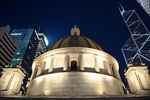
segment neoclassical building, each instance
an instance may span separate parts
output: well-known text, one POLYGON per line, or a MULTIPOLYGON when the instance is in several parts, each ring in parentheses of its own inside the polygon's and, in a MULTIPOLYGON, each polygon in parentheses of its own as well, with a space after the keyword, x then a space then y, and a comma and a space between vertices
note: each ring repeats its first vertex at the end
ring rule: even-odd
MULTIPOLYGON (((123 98, 132 99, 132 97, 141 100, 137 96, 144 98, 149 98, 150 94, 150 79, 149 70, 145 64, 139 65, 129 64, 128 68, 125 72, 125 76, 129 87, 129 93, 126 94, 126 90, 124 85, 121 80, 119 72, 119 65, 116 59, 104 51, 100 46, 90 39, 81 35, 79 28, 75 27, 71 29, 71 35, 63 38, 58 41, 52 46, 50 47, 48 51, 37 57, 34 61, 32 65, 32 74, 28 83, 26 87, 26 95, 22 95, 21 98, 40 97, 42 96, 47 97, 67 97, 71 98, 75 97, 101 97, 101 96, 110 98, 119 96, 118 100, 120 100, 123 98)), ((17 68, 4 68, 1 76, 0 77, 0 95, 8 96, 12 95, 17 97, 16 95, 20 94, 20 89, 24 79, 25 75, 24 71, 21 68, 21 66, 17 65, 17 68)), ((3 100, 7 99, 4 96, 3 100)))
POLYGON ((125 87, 121 80, 119 73, 119 65, 116 59, 107 53, 103 51, 103 50, 100 46, 90 39, 81 35, 80 34, 80 30, 75 25, 75 27, 71 29, 71 35, 63 38, 58 41, 52 46, 50 47, 48 51, 35 59, 33 63, 32 68, 33 72, 27 87, 27 91, 26 95, 29 96, 42 96, 46 95, 51 96, 59 96, 63 95, 70 96, 83 96, 87 95, 89 96, 96 95, 94 96, 103 95, 125 95, 125 87))

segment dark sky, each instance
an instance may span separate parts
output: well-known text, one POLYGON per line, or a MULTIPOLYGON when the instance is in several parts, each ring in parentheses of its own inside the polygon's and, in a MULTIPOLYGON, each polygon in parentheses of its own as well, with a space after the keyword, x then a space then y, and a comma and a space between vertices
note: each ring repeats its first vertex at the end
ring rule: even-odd
POLYGON ((149 30, 150 30, 150 19, 149 17, 139 4, 134 0, 1 0, 0 3, 0 26, 10 25, 11 29, 25 29, 30 27, 35 29, 38 30, 38 27, 41 26, 40 32, 44 32, 47 37, 49 41, 49 46, 50 46, 62 37, 70 35, 70 29, 75 25, 76 25, 80 28, 81 34, 91 39, 101 46, 104 50, 106 52, 110 54, 115 57, 118 61, 120 66, 120 73, 122 77, 123 81, 124 81, 123 76, 123 71, 126 67, 124 59, 121 50, 122 47, 130 36, 130 34, 126 26, 118 9, 119 3, 120 1, 126 10, 130 10, 135 9, 149 30))

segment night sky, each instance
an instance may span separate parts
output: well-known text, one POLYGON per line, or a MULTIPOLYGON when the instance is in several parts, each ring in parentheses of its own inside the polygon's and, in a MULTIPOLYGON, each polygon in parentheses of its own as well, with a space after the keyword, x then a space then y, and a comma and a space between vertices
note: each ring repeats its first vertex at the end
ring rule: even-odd
POLYGON ((8 25, 10 25, 11 29, 28 29, 29 27, 38 30, 39 26, 41 26, 41 28, 39 32, 41 32, 45 33, 46 37, 47 37, 49 42, 49 46, 50 46, 60 39, 66 36, 70 36, 70 29, 75 25, 76 25, 80 28, 81 34, 89 38, 94 41, 101 46, 104 50, 106 52, 113 56, 118 60, 120 67, 120 73, 122 77, 122 81, 125 81, 123 74, 124 73, 123 71, 126 67, 124 59, 121 50, 122 47, 130 36, 130 34, 126 26, 118 9, 119 3, 119 2, 124 6, 125 10, 130 10, 135 9, 149 30, 150 30, 150 18, 142 8, 136 1, 137 0, 1 0, 0 3, 0 27, 8 25))

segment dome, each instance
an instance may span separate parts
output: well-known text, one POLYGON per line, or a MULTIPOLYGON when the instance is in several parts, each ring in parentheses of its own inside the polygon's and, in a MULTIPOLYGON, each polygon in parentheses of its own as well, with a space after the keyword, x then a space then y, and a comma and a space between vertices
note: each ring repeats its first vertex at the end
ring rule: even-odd
POLYGON ((100 46, 90 39, 84 36, 80 36, 80 32, 79 27, 78 29, 75 25, 75 27, 71 29, 71 36, 67 36, 57 41, 54 45, 49 48, 49 50, 58 49, 58 48, 73 47, 84 47, 91 48, 95 49, 102 50, 102 48, 100 46))
POLYGON ((119 73, 119 65, 116 59, 102 50, 101 47, 94 42, 90 39, 81 35, 80 34, 80 30, 75 25, 75 27, 71 29, 71 35, 63 38, 58 41, 50 48, 48 52, 44 53, 35 59, 32 65, 32 73, 26 94, 28 96, 56 96, 77 97, 93 96, 108 95, 112 96, 113 95, 124 95, 125 93, 124 91, 125 87, 121 80, 119 73), (115 90, 115 93, 114 91, 110 90, 115 90))

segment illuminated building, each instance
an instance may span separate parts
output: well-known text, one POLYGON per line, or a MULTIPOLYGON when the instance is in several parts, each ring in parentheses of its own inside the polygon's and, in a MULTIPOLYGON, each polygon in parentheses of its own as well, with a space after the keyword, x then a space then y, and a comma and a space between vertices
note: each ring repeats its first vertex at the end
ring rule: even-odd
POLYGON ((47 51, 48 41, 45 35, 43 34, 45 33, 38 33, 39 41, 39 43, 36 51, 35 58, 47 51))
POLYGON ((143 8, 150 17, 150 0, 137 0, 137 1, 143 8))
POLYGON ((3 68, 8 67, 17 49, 17 41, 16 41, 11 37, 9 33, 10 31, 10 26, 7 25, 6 27, 0 27, 0 70, 1 72, 3 68))
POLYGON ((119 73, 119 67, 118 63, 115 58, 103 51, 101 47, 90 39, 86 37, 80 35, 80 31, 79 28, 75 27, 71 29, 71 36, 65 36, 67 37, 61 39, 57 42, 51 47, 49 49, 47 52, 41 55, 34 60, 32 67, 33 72, 29 83, 28 82, 28 87, 26 95, 29 96, 47 95, 52 96, 52 95, 57 96, 65 95, 68 96, 75 96, 96 95, 94 96, 103 95, 125 95, 125 89, 124 85, 121 80, 119 73), (110 90, 115 90, 113 91, 110 90))
MULTIPOLYGON (((20 91, 24 77, 25 77, 25 75, 20 68, 3 68, 2 77, 1 75, 0 82, 0 95, 12 95, 19 94, 20 92, 20 91)), ((17 66, 15 67, 19 67, 21 66, 17 66)))
POLYGON ((21 67, 29 77, 31 73, 31 69, 32 63, 34 59, 36 50, 38 45, 39 39, 37 33, 34 29, 14 29, 11 33, 10 35, 15 39, 18 41, 19 41, 19 45, 16 53, 11 63, 10 67, 15 67, 17 65, 21 65, 21 67))

